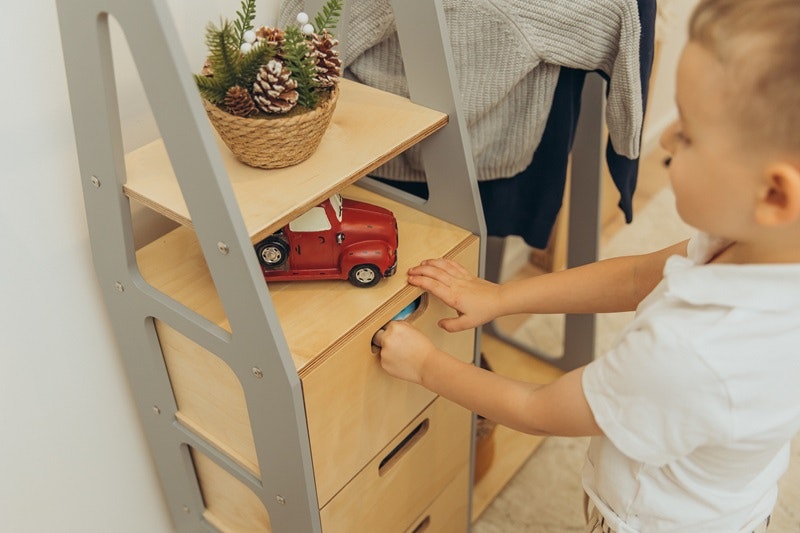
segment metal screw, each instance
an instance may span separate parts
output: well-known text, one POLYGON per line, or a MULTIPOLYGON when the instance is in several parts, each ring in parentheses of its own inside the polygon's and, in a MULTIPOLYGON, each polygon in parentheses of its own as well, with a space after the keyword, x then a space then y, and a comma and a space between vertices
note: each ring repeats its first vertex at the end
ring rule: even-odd
POLYGON ((280 495, 277 495, 276 497, 276 501, 281 505, 285 505, 286 503, 286 501, 284 497, 280 495))
POLYGON ((263 378, 263 373, 261 369, 257 367, 253 367, 252 369, 252 373, 254 374, 256 378, 260 379, 263 378))
POLYGON ((117 281, 114 286, 117 291, 121 293, 125 290, 124 286, 121 282, 117 281))
POLYGON ((92 175, 90 178, 90 180, 93 186, 97 188, 99 188, 101 185, 100 179, 96 177, 98 176, 92 175))
POLYGON ((217 243, 218 249, 219 250, 221 254, 226 255, 228 254, 230 250, 227 244, 221 241, 217 243))
POLYGON ((152 408, 154 414, 159 415, 160 415, 160 408, 156 405, 155 404, 152 408))

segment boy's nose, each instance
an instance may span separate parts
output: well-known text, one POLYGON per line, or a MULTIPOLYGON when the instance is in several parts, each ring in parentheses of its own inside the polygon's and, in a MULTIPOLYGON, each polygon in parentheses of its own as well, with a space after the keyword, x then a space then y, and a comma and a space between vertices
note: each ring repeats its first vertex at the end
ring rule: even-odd
POLYGON ((676 140, 676 135, 678 128, 678 122, 676 121, 670 124, 663 132, 660 138, 660 144, 671 156, 674 152, 676 140))

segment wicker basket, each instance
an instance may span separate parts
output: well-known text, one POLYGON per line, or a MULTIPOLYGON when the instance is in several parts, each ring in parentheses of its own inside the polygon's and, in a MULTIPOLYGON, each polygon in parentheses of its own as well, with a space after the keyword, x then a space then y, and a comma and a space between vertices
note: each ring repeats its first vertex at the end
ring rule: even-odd
POLYGON ((329 124, 339 96, 339 89, 336 85, 328 96, 323 95, 319 104, 314 110, 283 116, 245 118, 229 114, 203 98, 204 107, 212 123, 222 139, 238 160, 248 165, 260 168, 271 169, 287 167, 301 162, 307 159, 316 151, 329 124))

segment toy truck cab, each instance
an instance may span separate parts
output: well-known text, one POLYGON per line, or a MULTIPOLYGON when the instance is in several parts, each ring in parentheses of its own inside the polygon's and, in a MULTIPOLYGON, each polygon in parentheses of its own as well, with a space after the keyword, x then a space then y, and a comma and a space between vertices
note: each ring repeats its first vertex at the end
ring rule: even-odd
POLYGON ((338 193, 314 207, 256 245, 255 248, 265 279, 269 281, 337 279, 347 279, 354 285, 361 287, 374 286, 381 278, 391 276, 396 272, 398 235, 396 219, 390 210, 364 202, 343 198, 338 193))

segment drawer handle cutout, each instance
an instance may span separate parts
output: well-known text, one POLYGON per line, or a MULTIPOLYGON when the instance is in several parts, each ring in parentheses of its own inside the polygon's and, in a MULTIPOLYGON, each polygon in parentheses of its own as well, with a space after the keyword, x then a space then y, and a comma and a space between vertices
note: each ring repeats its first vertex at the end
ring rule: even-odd
POLYGON ((422 533, 428 530, 431 522, 431 518, 428 514, 410 533, 422 533))
POLYGON ((419 424, 394 448, 380 461, 378 468, 379 477, 384 475, 393 465, 397 463, 404 454, 417 442, 424 436, 428 429, 429 425, 429 419, 426 419, 419 424))
POLYGON ((420 314, 424 311, 427 306, 427 293, 423 293, 394 316, 391 320, 408 320, 412 321, 420 314))

